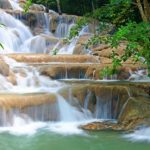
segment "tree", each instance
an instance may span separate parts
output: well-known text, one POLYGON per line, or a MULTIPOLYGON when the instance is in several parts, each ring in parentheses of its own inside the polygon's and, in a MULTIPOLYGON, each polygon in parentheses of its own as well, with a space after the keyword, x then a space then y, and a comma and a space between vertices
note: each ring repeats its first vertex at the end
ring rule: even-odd
POLYGON ((62 13, 60 4, 60 0, 56 0, 58 12, 60 15, 62 13))

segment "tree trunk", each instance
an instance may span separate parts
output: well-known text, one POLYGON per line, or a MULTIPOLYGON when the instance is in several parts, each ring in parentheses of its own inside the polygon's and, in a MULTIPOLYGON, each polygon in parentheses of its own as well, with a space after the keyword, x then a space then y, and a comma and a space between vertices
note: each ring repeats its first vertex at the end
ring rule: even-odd
POLYGON ((150 4, 149 6, 148 0, 144 0, 143 3, 144 7, 144 11, 147 18, 149 22, 150 20, 150 4))
POLYGON ((144 22, 148 22, 148 18, 146 16, 144 12, 144 10, 141 3, 141 0, 136 0, 138 8, 140 12, 142 19, 144 22))
POLYGON ((60 14, 62 14, 60 3, 60 0, 56 0, 58 12, 60 14))
POLYGON ((94 2, 95 1, 91 0, 92 10, 93 12, 95 9, 94 2))

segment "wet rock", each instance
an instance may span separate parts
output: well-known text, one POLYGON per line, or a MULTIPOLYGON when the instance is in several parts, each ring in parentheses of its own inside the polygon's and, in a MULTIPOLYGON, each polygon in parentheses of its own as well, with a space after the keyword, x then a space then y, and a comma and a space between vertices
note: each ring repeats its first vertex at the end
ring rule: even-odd
POLYGON ((11 94, 1 94, 0 97, 0 108, 10 109, 13 108, 23 109, 28 107, 42 105, 42 104, 46 104, 50 103, 52 104, 56 102, 56 98, 55 94, 44 94, 40 93, 38 94, 35 93, 31 94, 24 94, 21 95, 17 94, 19 95, 11 94))
POLYGON ((19 118, 20 117, 26 120, 26 121, 31 119, 35 121, 40 121, 38 120, 45 121, 55 121, 59 119, 59 114, 57 111, 56 96, 53 94, 31 93, 33 94, 1 94, 0 97, 0 114, 3 114, 0 119, 0 126, 4 126, 13 125, 14 114, 19 114, 19 118))
POLYGON ((124 131, 132 130, 141 125, 148 125, 149 122, 150 124, 150 98, 147 92, 146 90, 145 92, 146 87, 149 88, 150 84, 140 83, 139 84, 135 83, 121 84, 122 83, 115 84, 113 83, 109 85, 106 83, 100 83, 96 82, 90 83, 88 85, 88 80, 87 83, 81 82, 83 83, 69 82, 72 86, 68 89, 68 88, 62 90, 60 93, 62 95, 68 100, 70 96, 68 97, 68 91, 71 95, 72 99, 78 99, 81 106, 85 108, 85 104, 88 100, 88 104, 87 106, 88 108, 92 113, 94 117, 97 110, 99 104, 101 104, 100 108, 98 109, 102 109, 104 111, 98 111, 99 112, 98 116, 101 116, 104 112, 105 110, 105 114, 107 114, 107 118, 105 115, 105 118, 110 119, 114 119, 117 121, 115 122, 109 121, 101 122, 97 122, 91 123, 81 126, 81 128, 89 130, 126 130, 124 131))
POLYGON ((70 63, 68 62, 73 63, 95 63, 99 62, 96 57, 95 57, 91 55, 54 55, 38 54, 7 54, 7 56, 13 59, 14 59, 19 62, 32 63, 49 62, 65 62, 70 63))
POLYGON ((11 5, 9 1, 10 0, 0 0, 0 8, 5 9, 12 9, 11 5))
POLYGON ((0 74, 2 74, 4 76, 8 76, 9 74, 9 65, 5 63, 1 58, 0 61, 0 74))
POLYGON ((32 7, 31 5, 29 9, 33 11, 46 11, 46 9, 44 5, 38 4, 32 4, 32 7))
POLYGON ((86 125, 83 125, 79 127, 85 130, 92 130, 96 131, 103 130, 107 130, 122 131, 123 130, 122 126, 118 125, 117 123, 113 123, 110 121, 111 122, 108 121, 104 122, 93 122, 86 125))
POLYGON ((16 76, 14 72, 10 71, 8 77, 7 75, 7 80, 14 85, 17 85, 17 81, 16 76))
POLYGON ((100 131, 108 130, 117 131, 132 131, 138 127, 138 126, 143 125, 143 124, 148 125, 147 122, 148 121, 146 121, 142 118, 138 117, 138 118, 131 120, 127 122, 117 123, 118 122, 114 123, 110 121, 98 122, 94 122, 84 125, 83 125, 79 127, 85 130, 100 131))

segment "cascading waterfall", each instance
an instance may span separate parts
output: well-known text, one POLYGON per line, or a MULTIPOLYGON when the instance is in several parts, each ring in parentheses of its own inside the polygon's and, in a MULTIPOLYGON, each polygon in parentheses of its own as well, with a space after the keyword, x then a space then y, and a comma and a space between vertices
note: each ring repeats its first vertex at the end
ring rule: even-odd
POLYGON ((32 37, 32 35, 29 29, 22 23, 18 20, 15 19, 15 18, 8 14, 2 11, 1 10, 0 21, 1 23, 5 25, 0 28, 0 34, 4 36, 1 36, 0 38, 0 42, 3 46, 4 47, 4 51, 1 51, 0 53, 15 53, 20 52, 20 48, 22 44, 23 45, 26 40, 32 37))
POLYGON ((105 99, 103 99, 99 96, 96 97, 97 101, 95 115, 97 119, 107 119, 105 120, 109 119, 112 119, 111 112, 111 102, 109 99, 108 101, 105 99))
MULTIPOLYGON (((5 57, 4 59, 7 64, 9 64, 10 68, 12 72, 15 72, 16 79, 17 81, 16 86, 8 82, 10 81, 4 80, 3 82, 6 87, 0 86, 1 88, 1 93, 9 92, 10 93, 20 93, 21 95, 27 93, 28 95, 31 91, 31 94, 41 93, 53 93, 56 95, 57 99, 57 103, 51 104, 44 104, 39 106, 35 106, 24 108, 23 110, 19 108, 10 108, 9 111, 4 107, 0 109, 1 118, 0 121, 0 125, 5 127, 0 127, 0 132, 4 132, 7 131, 13 134, 28 134, 33 128, 33 131, 29 134, 35 133, 37 129, 43 127, 43 125, 45 126, 49 126, 48 128, 53 131, 57 129, 57 132, 61 132, 62 128, 66 126, 68 127, 68 123, 69 123, 71 128, 70 129, 69 134, 76 133, 81 133, 81 130, 77 128, 80 123, 78 122, 83 122, 85 119, 85 122, 88 118, 87 114, 75 107, 70 105, 68 101, 58 94, 58 91, 64 87, 65 85, 56 81, 51 81, 48 77, 42 76, 39 73, 35 68, 22 63, 18 63, 15 61, 9 58, 5 57), (27 132, 19 131, 25 128, 27 132), (49 125, 49 121, 57 121, 54 123, 50 123, 49 125), (42 121, 48 121, 47 124, 42 121), (60 126, 57 128, 58 124, 60 126)), ((5 77, 1 76, 3 81, 4 78, 5 80, 5 77)), ((91 119, 91 116, 89 116, 89 119, 91 119)), ((7 101, 5 103, 7 106, 7 101)), ((20 104, 15 104, 18 105, 20 104)))
MULTIPOLYGON (((10 15, 2 11, 1 10, 0 22, 6 26, 1 27, 0 30, 0 34, 4 36, 1 36, 0 39, 0 43, 3 45, 4 49, 4 50, 0 52, 1 53, 47 53, 47 48, 46 41, 44 37, 39 35, 37 36, 33 36, 30 30, 22 23, 21 22, 10 15)), ((47 24, 45 27, 45 31, 49 33, 48 29, 47 24)))
MULTIPOLYGON (((5 75, 0 75, 0 87, 1 93, 4 97, 0 103, 0 117, 1 115, 0 124, 0 132, 9 132, 13 134, 34 134, 40 128, 45 128, 52 131, 60 133, 77 134, 83 133, 82 129, 78 129, 79 125, 86 122, 86 121, 90 121, 94 118, 107 120, 108 119, 112 119, 111 109, 111 100, 107 100, 100 96, 96 96, 96 105, 95 112, 92 114, 88 109, 89 104, 92 93, 88 93, 85 99, 84 108, 79 108, 71 104, 71 102, 60 95, 59 91, 67 85, 54 81, 47 77, 40 74, 38 70, 34 67, 26 65, 28 64, 19 63, 13 60, 6 57, 4 60, 9 66, 12 74, 13 73, 16 80, 16 84, 11 83, 5 75), (14 101, 8 101, 6 94, 11 94, 8 98, 13 97, 17 92, 19 98, 15 106, 14 101), (43 97, 48 94, 52 94, 45 100, 50 103, 45 103, 43 99, 43 97), (19 96, 28 96, 32 101, 32 103, 27 101, 27 99, 19 96), (39 105, 35 105, 38 100, 39 105), (7 101, 10 104, 7 107, 7 101), (40 100, 37 99, 39 94, 40 100), (19 104, 23 102, 25 100, 24 104, 19 104)), ((0 34, 4 36, 0 36, 0 43, 2 43, 4 50, 0 51, 1 54, 14 53, 49 53, 48 46, 49 46, 46 40, 43 35, 39 35, 33 36, 33 35, 27 26, 26 26, 20 21, 5 12, 1 11, 0 22, 6 26, 0 27, 0 34)), ((48 14, 44 13, 44 17, 42 16, 42 20, 38 20, 39 18, 37 14, 37 19, 39 23, 42 22, 39 26, 43 29, 44 33, 53 36, 60 38, 60 39, 67 36, 71 27, 74 25, 74 21, 68 23, 60 17, 59 23, 57 27, 55 35, 52 34, 49 28, 50 20, 48 14)), ((89 33, 88 26, 84 26, 78 37, 74 38, 69 45, 66 45, 61 48, 60 47, 61 42, 60 41, 53 47, 59 50, 58 54, 73 54, 74 49, 81 35, 89 33)), ((149 128, 141 130, 127 136, 139 140, 143 139, 150 140, 147 134, 149 132, 149 128), (138 138, 134 138, 137 134, 138 138), (146 131, 146 133, 141 134, 146 131)), ((17 2, 16 1, 9 0, 14 10, 22 10, 17 2)), ((73 95, 69 95, 69 99, 74 99, 73 95)), ((141 77, 142 72, 135 72, 141 77)))
POLYGON ((69 22, 68 18, 66 18, 62 16, 60 16, 59 19, 58 25, 56 29, 55 36, 59 38, 63 38, 68 36, 69 33, 71 28, 75 25, 75 20, 74 19, 70 21, 72 22, 69 22))
POLYGON ((10 3, 13 9, 14 10, 18 10, 23 11, 23 10, 19 5, 18 0, 9 0, 10 3))
POLYGON ((76 109, 78 108, 75 108, 69 105, 69 104, 63 97, 59 95, 57 98, 58 100, 58 105, 60 113, 60 121, 65 122, 73 122, 82 121, 86 118, 84 113, 79 111, 79 110, 76 109))
POLYGON ((58 53, 59 54, 73 54, 74 50, 75 47, 79 39, 79 37, 87 33, 88 33, 89 29, 88 31, 88 26, 84 26, 81 31, 80 31, 78 36, 73 39, 72 40, 69 45, 66 45, 59 50, 58 53))
MULTIPOLYGON (((2 11, 1 10, 0 22, 5 25, 4 27, 0 28, 0 34, 4 36, 0 37, 0 42, 3 46, 4 47, 4 51, 1 51, 0 53, 50 53, 49 50, 48 50, 51 45, 47 45, 46 38, 45 38, 41 35, 33 36, 31 32, 27 26, 26 26, 18 20, 16 19, 12 16, 2 11)), ((79 36, 72 40, 70 44, 65 46, 61 48, 58 48, 60 44, 59 45, 59 41, 56 45, 52 46, 55 47, 52 49, 60 49, 58 53, 59 54, 72 54, 78 40, 81 35, 83 35, 88 32, 88 28, 87 26, 83 28, 80 33, 79 36)), ((52 33, 51 33, 48 25, 50 20, 47 14, 44 14, 45 17, 44 18, 42 25, 45 33, 51 35, 52 37, 52 33)), ((68 28, 66 32, 67 34, 72 26, 72 23, 68 28)), ((68 26, 67 22, 66 25, 68 26)))

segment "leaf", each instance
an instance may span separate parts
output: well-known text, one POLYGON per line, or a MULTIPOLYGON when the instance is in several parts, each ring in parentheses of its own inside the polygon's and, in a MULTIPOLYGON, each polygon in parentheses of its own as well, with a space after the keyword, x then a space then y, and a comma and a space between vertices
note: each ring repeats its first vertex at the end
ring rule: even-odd
POLYGON ((3 46, 0 42, 0 48, 3 49, 5 48, 3 46))

